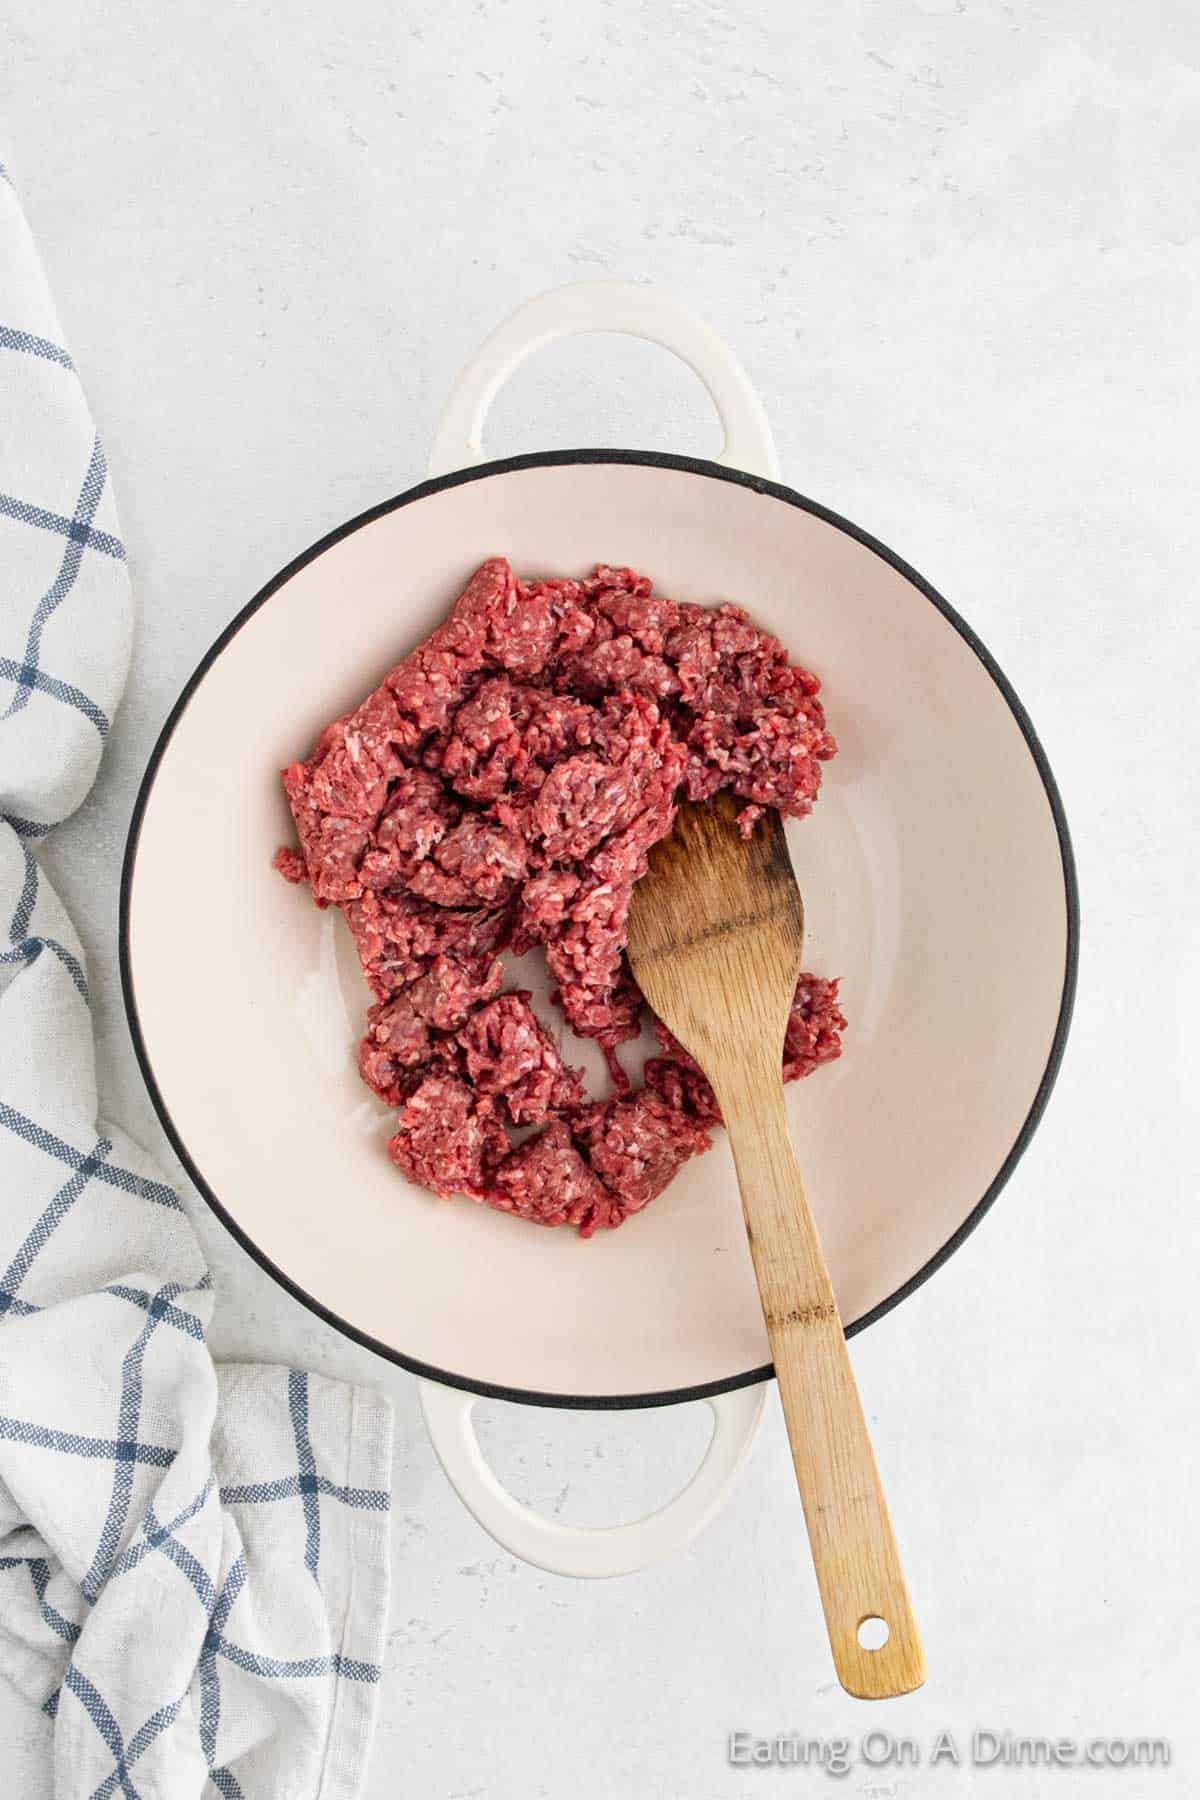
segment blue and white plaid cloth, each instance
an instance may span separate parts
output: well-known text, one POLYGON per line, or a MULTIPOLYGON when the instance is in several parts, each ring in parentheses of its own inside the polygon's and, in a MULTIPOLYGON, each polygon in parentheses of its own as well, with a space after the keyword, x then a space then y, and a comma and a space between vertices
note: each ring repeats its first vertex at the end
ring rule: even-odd
POLYGON ((214 1295, 198 1242, 175 1193, 120 1130, 98 1121, 86 965, 78 937, 39 868, 37 844, 90 789, 127 670, 131 629, 131 593, 104 457, 13 189, 0 172, 0 1165, 0 1791, 16 1800, 221 1795, 226 1800, 351 1800, 363 1786, 387 1608, 391 1408, 380 1396, 283 1367, 214 1366, 205 1339, 214 1295))

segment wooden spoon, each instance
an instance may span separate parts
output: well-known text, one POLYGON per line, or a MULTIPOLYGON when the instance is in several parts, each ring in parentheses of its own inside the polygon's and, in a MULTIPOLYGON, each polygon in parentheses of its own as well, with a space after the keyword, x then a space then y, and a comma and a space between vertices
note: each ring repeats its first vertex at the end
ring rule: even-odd
POLYGON ((724 794, 710 803, 681 805, 672 832, 650 851, 648 872, 634 889, 628 920, 630 966, 649 1004, 700 1065, 715 1091, 733 1149, 748 1234, 836 1671, 843 1688, 856 1697, 881 1698, 909 1692, 924 1682, 923 1654, 830 1280, 788 1132, 781 1075, 784 1033, 801 966, 804 916, 781 821, 770 809, 743 840, 734 821, 738 805, 724 794), (860 1644, 860 1626, 877 1619, 887 1624, 887 1641, 878 1649, 860 1644))

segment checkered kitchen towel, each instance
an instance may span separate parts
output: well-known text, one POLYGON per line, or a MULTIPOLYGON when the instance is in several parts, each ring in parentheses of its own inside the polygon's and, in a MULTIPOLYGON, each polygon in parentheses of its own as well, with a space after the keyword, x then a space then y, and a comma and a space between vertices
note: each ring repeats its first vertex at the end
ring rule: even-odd
POLYGON ((349 1800, 363 1784, 387 1604, 391 1410, 380 1397, 280 1366, 214 1368, 205 1340, 213 1300, 209 1275, 179 1199, 139 1149, 110 1124, 98 1123, 85 956, 68 918, 38 867, 37 843, 80 803, 93 781, 127 668, 131 615, 129 583, 102 451, 11 184, 0 175, 0 1227, 0 1792, 21 1800, 220 1795, 226 1800, 349 1800))

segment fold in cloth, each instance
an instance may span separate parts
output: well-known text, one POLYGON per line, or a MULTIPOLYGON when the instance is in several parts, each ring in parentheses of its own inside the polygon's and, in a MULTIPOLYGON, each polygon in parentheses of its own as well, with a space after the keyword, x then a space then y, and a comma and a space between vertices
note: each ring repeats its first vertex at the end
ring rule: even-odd
POLYGON ((38 866, 37 842, 76 807, 91 787, 128 668, 131 594, 104 457, 12 185, 0 171, 0 1159, 0 1718, 6 1791, 27 1800, 90 1795, 349 1800, 363 1788, 388 1601, 391 1410, 385 1398, 283 1366, 214 1366, 205 1340, 213 1302, 210 1276, 181 1202, 143 1152, 112 1125, 98 1121, 86 960, 71 923, 38 866))

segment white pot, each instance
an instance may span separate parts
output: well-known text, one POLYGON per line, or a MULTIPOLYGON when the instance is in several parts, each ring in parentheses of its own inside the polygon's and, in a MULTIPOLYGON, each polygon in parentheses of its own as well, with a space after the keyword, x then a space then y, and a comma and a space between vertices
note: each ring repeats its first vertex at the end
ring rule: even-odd
POLYGON ((840 977, 849 1026, 843 1059, 789 1089, 789 1112, 843 1315, 853 1332, 881 1315, 941 1264, 990 1205, 1036 1126, 1062 1056, 1073 993, 1078 914, 1069 842, 1057 791, 1032 726, 1000 670, 961 618, 914 571, 859 529, 780 485, 763 407, 730 351, 693 316, 652 290, 595 282, 540 296, 500 327, 461 376, 436 436, 429 481, 335 532, 301 556, 246 607, 203 660, 165 726, 141 789, 127 848, 122 893, 122 973, 134 1043, 163 1124, 199 1188, 242 1243, 289 1290, 342 1331, 420 1374, 424 1415, 446 1472, 481 1523, 516 1555, 561 1574, 612 1575, 638 1568, 687 1540, 719 1507, 756 1431, 770 1361, 724 1138, 640 1216, 590 1241, 409 1188, 383 1154, 390 1116, 360 1085, 352 1058, 367 1001, 347 933, 271 872, 270 852, 291 833, 276 773, 438 621, 476 563, 504 553, 521 572, 582 572, 599 560, 634 564, 680 599, 737 599, 821 677, 839 750, 812 818, 788 829, 808 917, 807 967, 840 977), (714 1440, 685 1492, 649 1519, 603 1531, 566 1527, 517 1504, 483 1462, 469 1414, 480 1393, 558 1406, 646 1406, 704 1397, 714 1409, 714 1440), (650 337, 687 361, 709 388, 727 434, 719 463, 621 450, 547 453, 476 466, 488 404, 519 362, 552 337, 599 329, 650 337))

